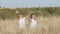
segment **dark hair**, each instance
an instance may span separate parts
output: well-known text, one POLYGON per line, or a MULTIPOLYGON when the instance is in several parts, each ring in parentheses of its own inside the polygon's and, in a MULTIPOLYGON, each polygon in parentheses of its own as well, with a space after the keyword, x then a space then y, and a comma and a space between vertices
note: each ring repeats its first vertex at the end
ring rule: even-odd
POLYGON ((33 15, 35 14, 31 14, 30 17, 32 20, 32 15, 33 15))

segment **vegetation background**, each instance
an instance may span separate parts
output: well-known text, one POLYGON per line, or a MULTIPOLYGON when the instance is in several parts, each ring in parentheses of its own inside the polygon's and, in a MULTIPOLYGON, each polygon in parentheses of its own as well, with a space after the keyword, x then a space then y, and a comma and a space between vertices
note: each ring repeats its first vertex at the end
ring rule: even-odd
POLYGON ((27 15, 32 13, 38 16, 39 16, 43 15, 44 17, 47 16, 54 16, 52 15, 58 16, 59 15, 60 17, 60 7, 46 7, 42 8, 38 7, 40 8, 36 8, 32 7, 34 8, 14 8, 16 9, 10 8, 0 8, 0 19, 15 19, 16 18, 16 14, 15 12, 17 9, 20 13, 21 14, 25 15, 23 16, 27 16, 27 15))
POLYGON ((60 34, 60 7, 49 7, 39 8, 41 7, 37 8, 33 7, 34 8, 0 8, 0 34, 60 34), (37 19, 37 24, 38 24, 36 28, 35 30, 35 28, 32 30, 30 30, 28 26, 29 26, 30 22, 29 24, 27 19, 26 21, 27 27, 23 30, 25 31, 19 32, 19 25, 18 21, 16 17, 16 13, 14 12, 17 10, 21 13, 19 14, 24 14, 22 15, 26 16, 33 13, 34 14, 38 17, 36 17, 37 19))

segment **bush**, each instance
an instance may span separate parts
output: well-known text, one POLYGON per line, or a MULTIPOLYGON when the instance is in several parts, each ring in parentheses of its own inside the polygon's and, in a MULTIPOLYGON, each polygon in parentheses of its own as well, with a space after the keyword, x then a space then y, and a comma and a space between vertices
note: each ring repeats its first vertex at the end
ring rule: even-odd
POLYGON ((17 9, 20 13, 21 14, 25 16, 29 14, 33 14, 32 13, 36 15, 37 16, 41 16, 41 15, 45 16, 56 15, 60 15, 60 8, 56 7, 51 7, 45 8, 47 7, 43 8, 19 8, 13 9, 5 8, 1 9, 0 7, 0 19, 15 19, 16 17, 16 13, 15 12, 17 9))

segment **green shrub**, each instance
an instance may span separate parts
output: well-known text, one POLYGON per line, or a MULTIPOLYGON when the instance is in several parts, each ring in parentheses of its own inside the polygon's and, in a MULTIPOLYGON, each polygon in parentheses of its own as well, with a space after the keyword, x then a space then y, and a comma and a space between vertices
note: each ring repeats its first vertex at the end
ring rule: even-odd
POLYGON ((20 14, 24 15, 25 16, 31 14, 35 14, 37 16, 42 16, 40 15, 47 16, 56 15, 60 15, 60 8, 56 7, 51 7, 45 8, 47 7, 43 8, 19 8, 13 9, 5 8, 1 9, 0 7, 0 19, 15 19, 16 18, 16 14, 15 11, 18 10, 20 14))

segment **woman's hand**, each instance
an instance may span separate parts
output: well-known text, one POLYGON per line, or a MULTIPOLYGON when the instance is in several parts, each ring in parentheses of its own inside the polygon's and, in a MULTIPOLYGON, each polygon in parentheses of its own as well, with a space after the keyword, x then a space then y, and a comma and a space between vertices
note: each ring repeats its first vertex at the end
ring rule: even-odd
POLYGON ((16 11, 16 15, 17 14, 20 12, 16 11))
POLYGON ((16 15, 19 21, 20 16, 18 11, 16 11, 16 15))

